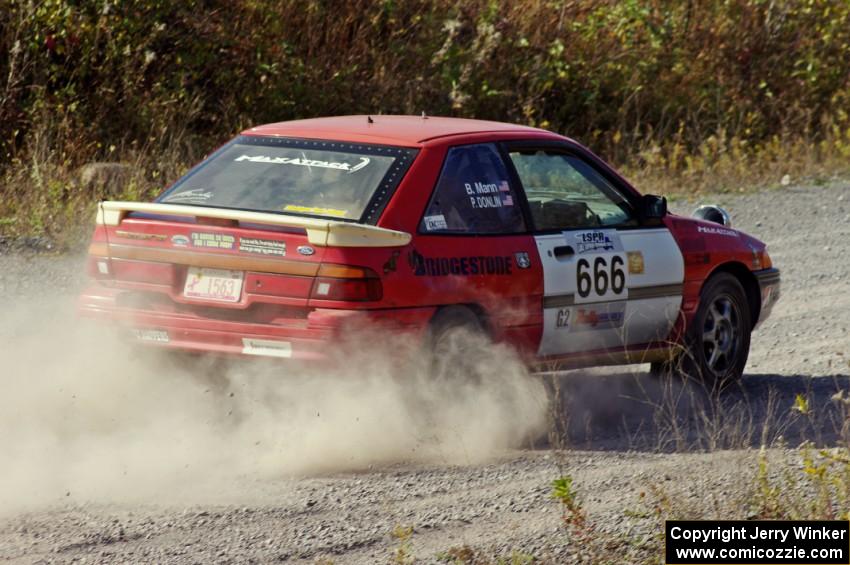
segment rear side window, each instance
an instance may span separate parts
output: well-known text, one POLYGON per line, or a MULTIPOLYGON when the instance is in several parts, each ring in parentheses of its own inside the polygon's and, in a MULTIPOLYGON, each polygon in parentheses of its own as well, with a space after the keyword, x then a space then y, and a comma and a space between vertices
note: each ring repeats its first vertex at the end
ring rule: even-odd
POLYGON ((516 194, 510 185, 507 170, 497 149, 492 143, 452 147, 448 152, 441 174, 420 225, 420 233, 454 233, 477 234, 513 233, 525 232, 526 227, 516 194))

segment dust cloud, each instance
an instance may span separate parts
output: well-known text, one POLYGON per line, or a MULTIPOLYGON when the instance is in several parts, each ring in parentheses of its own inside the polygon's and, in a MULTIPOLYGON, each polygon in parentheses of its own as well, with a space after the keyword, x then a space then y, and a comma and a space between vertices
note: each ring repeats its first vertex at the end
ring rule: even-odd
POLYGON ((464 345, 465 365, 473 364, 475 376, 464 379, 433 379, 422 359, 405 359, 397 354, 399 344, 388 336, 368 336, 369 347, 349 348, 333 369, 297 368, 277 362, 221 365, 207 358, 189 362, 128 344, 115 332, 77 320, 72 297, 53 297, 4 305, 0 325, 0 513, 64 503, 131 501, 200 503, 220 500, 239 503, 239 481, 263 480, 323 473, 366 470, 371 466, 415 462, 462 464, 480 462, 524 443, 546 431, 546 397, 542 386, 506 347, 471 342, 464 345))

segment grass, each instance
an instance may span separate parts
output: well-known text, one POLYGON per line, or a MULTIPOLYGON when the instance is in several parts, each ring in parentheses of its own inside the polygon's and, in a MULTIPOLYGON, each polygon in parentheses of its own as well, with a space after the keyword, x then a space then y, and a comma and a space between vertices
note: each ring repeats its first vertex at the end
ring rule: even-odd
POLYGON ((203 5, 205 18, 197 18, 199 3, 148 0, 104 5, 90 0, 3 1, 0 27, 0 236, 46 236, 72 247, 87 237, 94 203, 100 198, 150 199, 207 152, 251 124, 315 116, 363 113, 447 115, 507 121, 541 127, 576 137, 619 168, 643 191, 673 196, 744 191, 790 183, 819 184, 837 176, 850 177, 850 84, 846 70, 850 52, 850 5, 844 0, 768 2, 757 0, 727 2, 518 0, 510 3, 491 0, 366 0, 362 2, 213 0, 203 5), (80 168, 91 161, 128 164, 129 177, 109 188, 80 182, 80 168))

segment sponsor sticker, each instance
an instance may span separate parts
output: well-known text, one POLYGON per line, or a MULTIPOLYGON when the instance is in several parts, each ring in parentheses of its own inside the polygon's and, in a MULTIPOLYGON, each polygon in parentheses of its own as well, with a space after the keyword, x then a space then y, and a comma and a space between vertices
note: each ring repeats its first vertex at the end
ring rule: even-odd
POLYGON ((193 246, 197 247, 221 249, 233 249, 235 244, 235 237, 227 234, 198 232, 191 233, 191 238, 193 246))
POLYGON ((526 252, 515 252, 515 260, 518 268, 523 269, 528 269, 531 265, 529 254, 526 252))
POLYGON ((712 234, 721 235, 729 237, 740 237, 737 231, 719 227, 715 227, 697 226, 698 233, 712 234))
POLYGON ((349 173, 353 173, 367 166, 372 160, 367 157, 359 157, 359 162, 354 164, 339 162, 308 159, 302 152, 302 157, 289 158, 285 157, 273 157, 261 155, 253 156, 244 154, 233 160, 236 162, 242 162, 289 165, 330 169, 345 171, 349 173))
POLYGON ((243 347, 241 352, 247 355, 268 356, 273 357, 290 358, 292 355, 292 348, 290 342, 268 340, 248 338, 242 338, 243 347))
POLYGON ((322 215, 326 216, 343 217, 347 215, 348 211, 344 210, 320 207, 304 206, 290 204, 283 207, 283 211, 293 212, 297 213, 308 214, 322 215))
POLYGON ((248 238, 240 237, 239 244, 239 251, 263 255, 267 255, 286 256, 286 243, 282 241, 254 238, 248 238))
POLYGON ((584 331, 592 331, 622 327, 625 319, 625 305, 621 304, 608 304, 610 305, 595 307, 581 307, 575 308, 571 323, 571 331, 577 332, 584 331))
POLYGON ((629 274, 643 274, 645 271, 644 259, 641 251, 628 251, 627 254, 628 268, 629 274))
POLYGON ((439 215, 426 216, 423 218, 426 231, 432 231, 443 230, 448 229, 447 223, 443 214, 437 214, 439 215))
POLYGON ((194 189, 190 190, 172 194, 166 197, 162 202, 175 203, 206 203, 213 195, 213 193, 208 191, 204 191, 204 189, 194 189))
POLYGON ((492 275, 512 275, 513 259, 509 256, 473 256, 451 257, 427 257, 413 250, 408 256, 408 261, 416 276, 463 276, 492 275))
POLYGON ((617 306, 612 305, 607 308, 603 307, 597 308, 577 308, 573 323, 576 330, 601 330, 621 327, 626 318, 626 309, 625 305, 617 306))
POLYGON ((141 240, 164 241, 168 238, 165 234, 156 234, 140 232, 132 232, 121 230, 116 230, 116 235, 120 237, 128 239, 141 240))
POLYGON ((571 232, 564 233, 567 243, 575 246, 576 252, 580 255, 588 253, 605 253, 622 251, 622 246, 619 236, 615 230, 587 230, 589 231, 571 232), (572 243, 570 240, 569 233, 573 234, 572 243))
POLYGON ((155 329, 132 328, 129 332, 138 340, 147 342, 168 343, 170 339, 167 331, 163 330, 155 329))

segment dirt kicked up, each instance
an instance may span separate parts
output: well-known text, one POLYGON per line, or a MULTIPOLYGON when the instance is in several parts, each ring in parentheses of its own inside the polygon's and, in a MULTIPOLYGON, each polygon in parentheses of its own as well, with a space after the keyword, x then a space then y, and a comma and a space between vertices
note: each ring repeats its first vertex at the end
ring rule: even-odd
MULTIPOLYGON (((850 185, 838 183, 825 188, 794 187, 772 192, 714 199, 731 211, 735 224, 771 243, 770 254, 783 273, 783 297, 766 324, 755 333, 745 380, 726 394, 721 404, 707 405, 685 386, 666 387, 647 378, 644 366, 631 370, 571 372, 557 376, 562 396, 556 416, 560 450, 529 448, 528 440, 550 423, 540 381, 530 378, 507 350, 489 348, 477 363, 486 379, 459 384, 431 383, 413 363, 402 380, 391 356, 353 356, 339 374, 304 372, 283 375, 276 364, 235 367, 221 381, 219 368, 202 361, 193 365, 138 354, 115 337, 74 323, 72 301, 81 281, 79 258, 0 254, 0 380, 0 558, 14 562, 209 562, 384 563, 396 558, 401 547, 420 562, 440 562, 468 547, 488 559, 533 556, 542 562, 567 563, 579 549, 563 527, 557 502, 551 498, 551 480, 570 473, 587 513, 607 531, 635 537, 654 535, 656 524, 640 514, 640 493, 653 486, 698 516, 720 516, 746 496, 761 441, 794 447, 804 437, 828 444, 836 439, 832 394, 850 388, 850 185), (805 395, 824 417, 817 420, 792 416, 797 394, 805 395)), ((682 202, 678 208, 687 214, 694 205, 682 202)))
POLYGON ((209 359, 186 359, 137 349, 114 333, 79 322, 67 297, 47 297, 6 306, 1 331, 5 393, 0 398, 0 450, 7 460, 0 470, 0 510, 7 512, 72 500, 106 502, 239 501, 239 492, 230 487, 237 476, 260 479, 344 471, 362 471, 381 465, 410 461, 465 465, 482 462, 545 432, 546 396, 539 380, 531 378, 510 350, 499 346, 469 347, 479 378, 462 381, 431 380, 423 359, 396 355, 405 348, 390 336, 369 336, 368 344, 351 344, 331 368, 290 367, 271 362, 222 364, 209 359))

